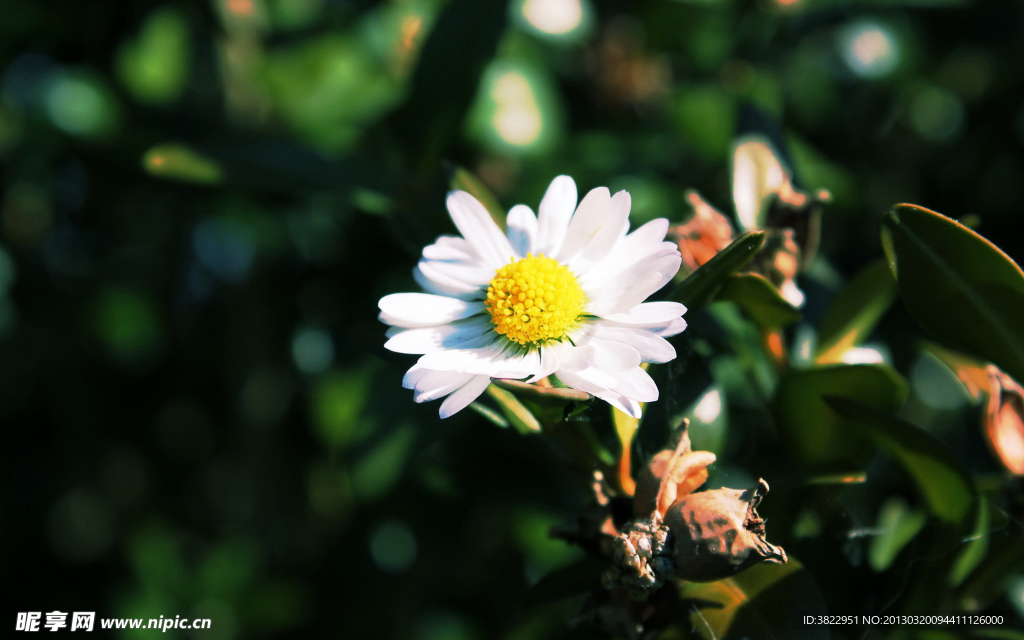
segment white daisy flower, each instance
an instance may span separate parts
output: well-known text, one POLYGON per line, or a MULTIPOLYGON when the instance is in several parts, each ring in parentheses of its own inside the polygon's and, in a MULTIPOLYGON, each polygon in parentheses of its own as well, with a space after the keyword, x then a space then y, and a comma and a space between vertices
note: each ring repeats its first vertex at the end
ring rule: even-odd
POLYGON ((479 202, 465 191, 450 192, 446 204, 461 237, 442 236, 425 248, 413 276, 428 293, 398 293, 380 299, 380 319, 391 326, 385 347, 395 352, 422 355, 406 375, 402 385, 413 390, 416 403, 447 397, 439 409, 442 419, 455 414, 476 399, 494 378, 523 380, 532 383, 554 374, 566 386, 592 394, 635 418, 641 415, 640 403, 658 400, 658 389, 640 363, 665 363, 677 355, 666 338, 685 330, 684 305, 673 302, 642 302, 673 279, 681 264, 680 252, 674 243, 663 241, 670 223, 664 219, 654 220, 629 233, 630 196, 625 190, 612 195, 604 186, 590 191, 577 206, 577 187, 569 176, 560 176, 551 183, 535 216, 531 208, 521 204, 508 211, 506 236, 479 202))

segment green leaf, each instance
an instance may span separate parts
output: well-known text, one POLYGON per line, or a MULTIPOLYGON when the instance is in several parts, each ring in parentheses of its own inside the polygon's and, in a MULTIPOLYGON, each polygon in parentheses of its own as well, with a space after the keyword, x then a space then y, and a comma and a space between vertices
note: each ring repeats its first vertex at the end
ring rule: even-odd
POLYGON ((782 297, 777 288, 761 275, 749 273, 743 274, 734 274, 726 278, 716 297, 716 301, 725 300, 735 302, 762 330, 769 330, 783 328, 802 318, 800 312, 782 297))
POLYGON ((503 428, 507 428, 510 426, 508 422, 501 414, 487 406, 479 402, 473 401, 475 402, 470 403, 469 408, 475 411, 496 426, 503 428))
POLYGON ((872 569, 877 572, 885 571, 896 558, 902 549, 914 539, 926 523, 927 517, 924 512, 910 507, 900 497, 891 497, 883 503, 879 512, 877 528, 879 533, 871 541, 868 554, 868 560, 872 569))
POLYGON ((223 169, 216 162, 184 145, 172 143, 156 145, 147 151, 143 159, 143 165, 147 172, 154 176, 167 179, 206 184, 215 184, 223 181, 223 169))
POLYGON ((352 478, 354 491, 359 498, 367 502, 375 501, 388 492, 400 478, 412 445, 415 440, 416 430, 413 424, 403 424, 377 444, 352 467, 352 478))
POLYGON ((949 575, 948 585, 954 588, 962 584, 966 578, 982 561, 988 549, 988 536, 990 532, 990 511, 987 499, 980 498, 975 509, 975 519, 974 528, 963 550, 958 556, 949 575))
POLYGON ((907 397, 908 390, 907 383, 896 371, 885 365, 859 364, 855 365, 832 365, 806 370, 790 371, 781 380, 776 394, 775 409, 780 437, 795 460, 804 466, 813 469, 846 471, 851 468, 859 468, 868 458, 872 449, 870 442, 845 419, 826 404, 825 396, 840 396, 859 401, 880 410, 896 410, 907 397))
POLYGON ((671 300, 680 302, 686 306, 690 312, 710 302, 728 277, 750 262, 763 245, 766 237, 765 231, 754 231, 741 236, 678 284, 670 296, 671 300))
POLYGON ((904 468, 913 480, 933 515, 946 522, 961 525, 971 513, 975 501, 976 491, 971 478, 949 449, 928 432, 866 404, 846 397, 832 396, 825 398, 829 406, 874 440, 878 445, 890 453, 904 468))
POLYGON ((1024 273, 1016 263, 989 241, 966 227, 940 214, 912 205, 896 205, 882 220, 882 242, 901 295, 914 318, 926 329, 946 344, 995 363, 1016 379, 1024 380, 1024 308, 1024 273))
POLYGON ((790 558, 786 565, 757 565, 734 577, 710 583, 685 583, 681 585, 680 594, 688 613, 689 621, 697 635, 706 640, 727 640, 747 637, 765 640, 792 640, 829 638, 827 627, 806 626, 799 623, 794 611, 812 615, 825 613, 825 604, 819 589, 808 571, 796 559, 790 558))
POLYGON ((541 425, 537 418, 518 400, 514 394, 495 385, 490 385, 487 389, 487 393, 497 402, 502 412, 511 424, 522 434, 537 433, 541 430, 541 425))
POLYGON ((896 286, 885 261, 880 260, 867 267, 851 280, 835 299, 827 311, 819 326, 815 359, 820 364, 841 362, 842 355, 868 337, 896 296, 896 286))
POLYGON ((117 55, 116 64, 121 81, 138 100, 152 104, 165 104, 178 98, 184 89, 189 75, 191 59, 188 24, 181 12, 168 5, 153 13, 142 26, 136 39, 122 45, 117 55))

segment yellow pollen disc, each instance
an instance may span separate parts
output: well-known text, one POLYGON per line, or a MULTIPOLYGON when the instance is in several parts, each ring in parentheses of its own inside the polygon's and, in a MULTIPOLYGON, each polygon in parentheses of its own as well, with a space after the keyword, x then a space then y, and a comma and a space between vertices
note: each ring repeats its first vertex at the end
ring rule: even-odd
POLYGON ((570 270, 550 257, 529 255, 519 260, 514 260, 497 270, 487 289, 486 305, 496 332, 517 343, 525 345, 560 339, 575 325, 583 312, 586 301, 585 294, 570 270))

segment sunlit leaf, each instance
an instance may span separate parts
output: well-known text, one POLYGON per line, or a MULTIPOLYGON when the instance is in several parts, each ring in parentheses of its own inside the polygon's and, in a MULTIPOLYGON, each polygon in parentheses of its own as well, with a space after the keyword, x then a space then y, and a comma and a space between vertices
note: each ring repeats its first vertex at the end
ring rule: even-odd
POLYGON ((959 586, 972 571, 977 567, 984 557, 988 549, 988 537, 990 526, 990 510, 988 502, 985 498, 979 498, 975 510, 975 519, 974 528, 963 549, 957 557, 949 576, 948 583, 950 587, 959 586))
POLYGON ((179 97, 188 79, 190 60, 190 49, 188 25, 183 15, 176 9, 169 5, 154 12, 143 24, 136 39, 123 45, 118 53, 117 67, 121 80, 138 100, 149 103, 162 104, 172 101, 179 97))
POLYGON ((363 419, 363 411, 367 401, 372 378, 363 370, 355 368, 344 372, 334 372, 320 379, 314 388, 311 398, 312 423, 316 433, 325 444, 331 447, 342 448, 366 433, 369 423, 363 419))
POLYGON ((896 294, 895 283, 884 261, 877 261, 863 270, 849 282, 832 303, 819 325, 815 359, 820 364, 841 362, 843 354, 867 338, 892 302, 896 294))
POLYGON ((915 482, 931 513, 943 521, 953 524, 962 524, 971 512, 976 492, 969 474, 956 459, 951 451, 931 434, 865 403, 837 395, 830 395, 825 400, 830 407, 849 420, 850 424, 870 437, 900 463, 915 482))
POLYGON ((510 426, 508 422, 501 414, 482 403, 475 401, 469 404, 469 409, 474 411, 496 426, 503 428, 507 428, 510 426))
POLYGON ((794 640, 829 638, 828 627, 801 624, 793 612, 797 611, 811 615, 825 613, 826 607, 817 584, 797 560, 790 558, 786 565, 757 565, 731 578, 709 583, 683 583, 680 590, 689 621, 698 637, 708 640, 739 640, 743 638, 794 640))
POLYGON ((621 446, 618 463, 618 484, 627 495, 633 495, 635 488, 635 483, 632 477, 632 442, 639 426, 640 420, 624 413, 617 409, 612 408, 613 422, 621 446))
POLYGON ((207 184, 214 184, 220 182, 223 178, 223 170, 216 162, 184 145, 172 143, 156 145, 147 151, 143 159, 143 166, 151 174, 155 176, 168 179, 207 184))
POLYGON ((490 385, 487 389, 487 393, 497 402, 500 409, 509 422, 521 433, 526 434, 540 432, 541 425, 537 418, 518 400, 514 394, 495 385, 490 385))
POLYGON ((801 316, 800 312, 782 297, 778 290, 762 275, 746 273, 732 275, 726 278, 715 299, 735 302, 763 330, 783 328, 799 320, 801 316))
POLYGON ((681 302, 692 312, 710 301, 723 285, 728 277, 750 262, 764 243, 766 234, 762 231, 755 231, 741 236, 677 285, 669 299, 681 302))
POLYGON ((925 328, 946 344, 995 363, 1016 379, 1024 379, 1024 307, 1024 273, 1016 263, 989 241, 966 227, 940 214, 912 205, 898 205, 884 216, 882 223, 882 242, 901 295, 912 315, 925 328))
POLYGON ((878 533, 871 539, 868 555, 869 565, 877 572, 885 571, 892 563, 904 547, 922 530, 928 518, 923 511, 911 508, 901 498, 893 497, 885 501, 880 508, 876 529, 878 533))
POLYGON ((399 478, 417 431, 413 425, 407 424, 400 426, 375 446, 356 463, 351 471, 354 491, 359 498, 366 501, 376 500, 386 493, 399 478))
POLYGON ((856 365, 835 365, 800 371, 791 371, 782 378, 776 396, 776 410, 779 434, 795 460, 812 469, 835 469, 844 470, 858 467, 865 462, 872 449, 869 441, 826 403, 825 396, 840 396, 856 400, 881 410, 891 411, 897 409, 907 397, 908 385, 896 371, 884 365, 860 364, 856 365))

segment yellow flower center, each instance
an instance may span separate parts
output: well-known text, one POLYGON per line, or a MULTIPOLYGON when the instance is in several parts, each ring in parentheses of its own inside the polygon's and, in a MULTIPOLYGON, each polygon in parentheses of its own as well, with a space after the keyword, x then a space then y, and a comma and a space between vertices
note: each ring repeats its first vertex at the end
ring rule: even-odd
POLYGON ((486 305, 496 332, 517 343, 527 345, 561 339, 578 321, 583 312, 586 301, 585 294, 571 271, 550 257, 529 255, 499 268, 487 289, 486 305))

